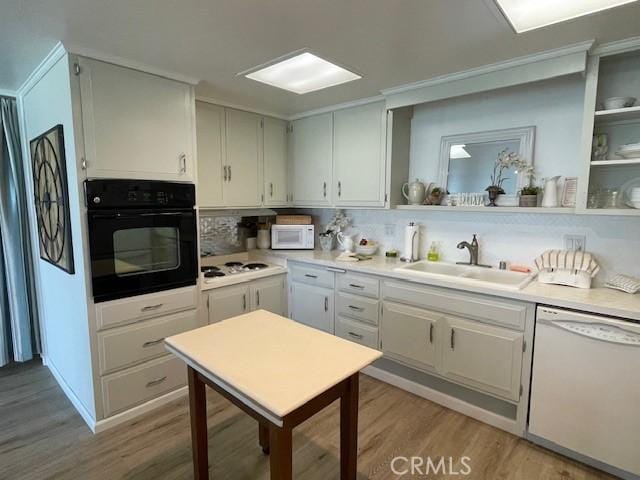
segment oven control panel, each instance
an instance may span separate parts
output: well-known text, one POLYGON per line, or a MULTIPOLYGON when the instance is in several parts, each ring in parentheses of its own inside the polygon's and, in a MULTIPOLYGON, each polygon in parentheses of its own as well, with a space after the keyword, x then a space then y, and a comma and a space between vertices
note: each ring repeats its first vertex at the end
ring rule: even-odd
POLYGON ((129 208, 192 208, 195 204, 195 186, 191 184, 157 181, 135 180, 86 180, 85 185, 85 191, 88 209, 129 208))

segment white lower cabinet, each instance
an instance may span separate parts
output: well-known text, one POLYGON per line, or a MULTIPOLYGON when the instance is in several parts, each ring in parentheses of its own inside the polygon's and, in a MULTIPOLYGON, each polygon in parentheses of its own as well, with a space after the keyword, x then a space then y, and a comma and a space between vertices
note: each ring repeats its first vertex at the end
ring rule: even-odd
POLYGON ((249 285, 245 283, 243 284, 223 287, 212 290, 209 294, 208 308, 209 312, 208 318, 210 324, 214 323, 246 313, 250 310, 250 294, 249 285))
POLYGON ((374 326, 365 324, 361 322, 338 315, 336 315, 335 330, 335 335, 371 348, 378 349, 378 328, 374 326))
POLYGON ((442 314, 391 302, 383 302, 383 313, 380 324, 381 348, 386 356, 422 369, 435 370, 438 362, 438 341, 440 334, 442 314))
POLYGON ((291 318, 296 321, 329 333, 334 333, 334 293, 333 289, 325 288, 297 282, 291 282, 291 318))
POLYGON ((251 293, 251 304, 252 310, 262 309, 280 315, 286 315, 285 301, 284 296, 286 276, 276 276, 263 279, 252 282, 250 289, 251 293))
POLYGON ((524 337, 523 333, 460 318, 446 316, 443 347, 442 371, 445 376, 464 384, 508 399, 517 401, 520 397, 521 374, 524 337))

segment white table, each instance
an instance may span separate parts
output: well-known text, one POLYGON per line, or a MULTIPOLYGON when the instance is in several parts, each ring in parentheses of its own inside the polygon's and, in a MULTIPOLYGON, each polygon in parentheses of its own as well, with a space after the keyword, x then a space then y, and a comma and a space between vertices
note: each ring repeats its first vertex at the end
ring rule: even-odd
POLYGON ((259 441, 264 453, 270 453, 271 479, 292 480, 292 429, 336 400, 340 398, 341 450, 341 479, 355 480, 357 467, 358 375, 360 370, 382 356, 381 352, 344 340, 265 311, 260 310, 171 337, 166 339, 166 347, 188 365, 189 390, 194 470, 196 479, 208 479, 208 459, 205 385, 208 385, 259 422, 259 441))

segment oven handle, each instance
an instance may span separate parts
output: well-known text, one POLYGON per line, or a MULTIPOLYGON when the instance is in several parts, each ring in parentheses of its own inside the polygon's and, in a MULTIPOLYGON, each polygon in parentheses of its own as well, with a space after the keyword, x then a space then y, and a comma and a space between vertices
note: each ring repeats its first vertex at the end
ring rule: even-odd
POLYGON ((127 218, 149 217, 156 216, 180 216, 187 215, 185 216, 193 215, 193 213, 190 209, 189 211, 171 212, 153 212, 132 214, 114 213, 109 214, 99 213, 95 213, 90 216, 95 219, 104 219, 127 218))

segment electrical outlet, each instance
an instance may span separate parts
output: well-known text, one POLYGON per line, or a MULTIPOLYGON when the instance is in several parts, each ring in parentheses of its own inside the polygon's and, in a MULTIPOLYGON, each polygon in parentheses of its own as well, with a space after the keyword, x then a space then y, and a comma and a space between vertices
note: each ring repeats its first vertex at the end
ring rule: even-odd
POLYGON ((572 251, 584 251, 586 247, 586 236, 582 235, 565 235, 564 238, 565 249, 572 251))

